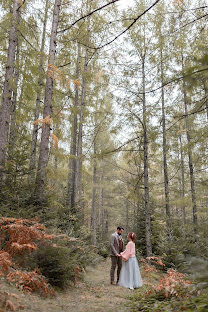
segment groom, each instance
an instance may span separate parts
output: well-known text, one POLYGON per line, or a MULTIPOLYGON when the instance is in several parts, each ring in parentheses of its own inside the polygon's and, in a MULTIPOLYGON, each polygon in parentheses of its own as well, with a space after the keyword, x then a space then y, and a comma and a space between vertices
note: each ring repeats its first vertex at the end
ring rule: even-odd
POLYGON ((114 280, 114 275, 116 267, 117 265, 117 284, 118 282, 120 273, 122 265, 122 258, 120 254, 123 250, 124 246, 123 240, 121 236, 124 230, 124 228, 119 226, 117 227, 117 231, 111 235, 110 240, 110 248, 111 264, 110 277, 112 286, 113 285, 115 285, 114 280))

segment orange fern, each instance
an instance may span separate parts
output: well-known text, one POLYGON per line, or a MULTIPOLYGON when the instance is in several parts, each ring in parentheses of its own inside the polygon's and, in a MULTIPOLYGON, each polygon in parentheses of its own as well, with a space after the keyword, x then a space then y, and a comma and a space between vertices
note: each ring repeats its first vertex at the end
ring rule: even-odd
POLYGON ((36 269, 31 272, 26 272, 18 270, 14 272, 9 273, 7 276, 7 280, 11 282, 15 283, 16 287, 20 288, 26 292, 39 291, 47 297, 50 295, 55 295, 54 291, 48 287, 48 286, 45 279, 41 276, 39 270, 36 269))
POLYGON ((11 258, 10 254, 2 250, 0 252, 0 275, 4 275, 3 274, 8 272, 9 269, 12 265, 13 264, 11 258))

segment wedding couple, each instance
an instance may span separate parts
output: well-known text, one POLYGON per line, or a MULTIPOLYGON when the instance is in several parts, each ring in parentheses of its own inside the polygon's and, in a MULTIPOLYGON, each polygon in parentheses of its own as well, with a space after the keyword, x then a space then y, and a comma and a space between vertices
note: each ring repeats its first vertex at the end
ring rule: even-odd
POLYGON ((111 269, 110 272, 111 284, 113 285, 117 284, 119 285, 133 290, 134 289, 142 286, 143 282, 141 276, 138 263, 135 254, 135 244, 136 234, 132 232, 128 233, 127 237, 129 241, 124 251, 124 243, 122 238, 122 234, 125 228, 118 226, 116 232, 111 235, 110 242, 111 269), (117 265, 117 283, 114 282, 114 274, 117 265))

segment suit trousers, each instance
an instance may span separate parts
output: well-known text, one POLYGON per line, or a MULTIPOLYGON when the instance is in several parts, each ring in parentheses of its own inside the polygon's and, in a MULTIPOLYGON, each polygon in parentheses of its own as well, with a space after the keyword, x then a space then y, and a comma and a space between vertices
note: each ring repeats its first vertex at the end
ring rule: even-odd
POLYGON ((119 281, 119 277, 122 266, 122 257, 112 256, 111 257, 111 266, 110 275, 111 283, 114 282, 114 276, 116 267, 117 265, 117 282, 119 281))

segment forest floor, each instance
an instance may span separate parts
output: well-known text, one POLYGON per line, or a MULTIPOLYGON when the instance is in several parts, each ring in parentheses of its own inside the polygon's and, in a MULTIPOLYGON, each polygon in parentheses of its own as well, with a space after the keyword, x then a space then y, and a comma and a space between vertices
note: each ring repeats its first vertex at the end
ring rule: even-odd
MULTIPOLYGON (((129 310, 125 305, 128 301, 128 297, 132 292, 131 290, 114 285, 109 285, 110 259, 103 261, 94 267, 87 267, 83 280, 77 283, 76 287, 72 287, 63 293, 57 293, 55 298, 44 299, 37 295, 33 295, 25 294, 14 287, 8 288, 8 285, 4 283, 0 282, 1 292, 6 291, 10 293, 16 294, 16 302, 12 300, 17 307, 17 302, 21 303, 23 311, 28 312, 36 311, 45 312, 57 312, 61 311, 68 312, 98 312, 124 312, 129 310)), ((18 307, 15 311, 19 311, 18 307)))

